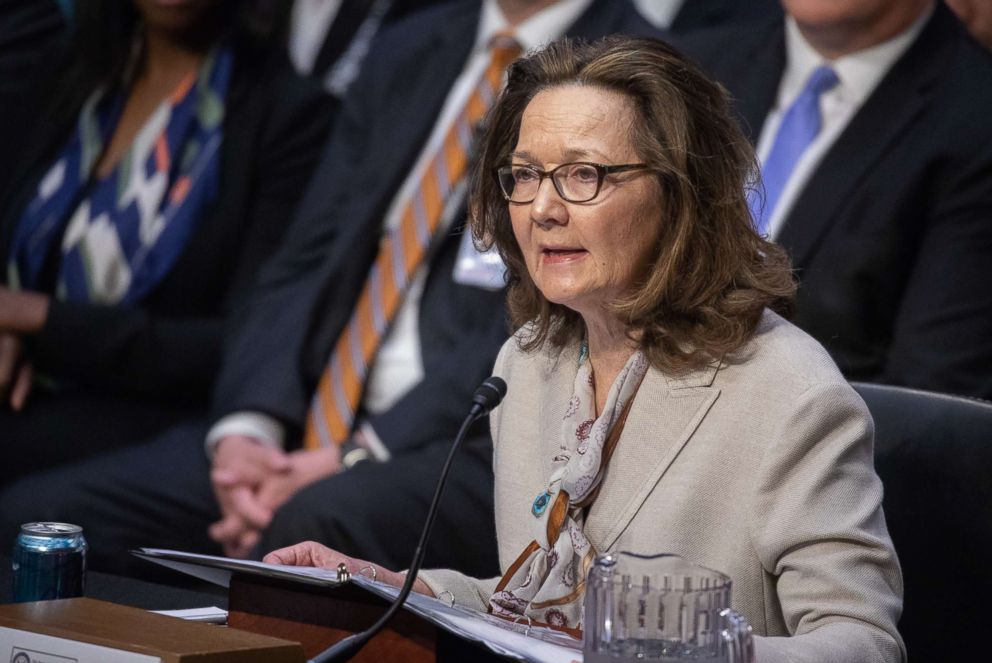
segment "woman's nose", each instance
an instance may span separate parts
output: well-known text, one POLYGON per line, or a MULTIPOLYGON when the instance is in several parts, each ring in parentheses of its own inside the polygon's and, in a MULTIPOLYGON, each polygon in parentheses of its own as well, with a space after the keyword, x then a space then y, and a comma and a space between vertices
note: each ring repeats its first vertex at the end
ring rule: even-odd
POLYGON ((541 227, 549 227, 555 225, 562 225, 567 222, 568 214, 563 200, 558 193, 551 178, 545 178, 539 185, 536 197, 531 204, 530 215, 531 221, 541 227))

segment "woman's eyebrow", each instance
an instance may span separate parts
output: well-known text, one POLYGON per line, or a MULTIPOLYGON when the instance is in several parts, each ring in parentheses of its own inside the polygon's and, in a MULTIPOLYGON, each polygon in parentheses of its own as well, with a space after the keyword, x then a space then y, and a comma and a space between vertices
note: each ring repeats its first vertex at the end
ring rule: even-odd
POLYGON ((565 151, 564 156, 565 162, 576 160, 588 160, 594 158, 599 158, 602 156, 597 153, 592 152, 588 150, 577 148, 573 148, 565 151))
POLYGON ((531 163, 536 164, 540 163, 538 159, 533 155, 526 151, 514 151, 510 153, 510 158, 517 158, 531 163))
MULTIPOLYGON (((600 159, 604 158, 599 153, 577 148, 567 149, 563 154, 562 163, 578 160, 600 159)), ((510 158, 517 158, 533 164, 538 164, 543 163, 536 156, 525 150, 520 151, 514 151, 510 153, 510 158)))

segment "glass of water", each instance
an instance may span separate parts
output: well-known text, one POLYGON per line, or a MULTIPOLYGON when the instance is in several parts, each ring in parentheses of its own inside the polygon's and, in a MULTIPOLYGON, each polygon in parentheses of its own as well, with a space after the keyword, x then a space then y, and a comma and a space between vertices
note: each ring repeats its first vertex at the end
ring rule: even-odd
POLYGON ((589 663, 612 663, 626 661, 666 663, 688 661, 711 663, 753 663, 753 646, 751 630, 742 617, 730 609, 731 581, 726 575, 690 562, 676 555, 664 554, 647 556, 624 552, 599 556, 590 570, 586 588, 584 614, 584 662, 589 663))

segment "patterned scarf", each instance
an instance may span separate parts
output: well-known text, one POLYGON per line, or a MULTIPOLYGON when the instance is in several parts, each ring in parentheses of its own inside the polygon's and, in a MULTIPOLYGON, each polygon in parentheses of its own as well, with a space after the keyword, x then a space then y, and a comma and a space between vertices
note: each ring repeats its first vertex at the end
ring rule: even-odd
POLYGON ((126 97, 125 90, 110 94, 99 88, 83 105, 74 135, 40 182, 35 198, 27 206, 14 233, 13 249, 7 265, 8 282, 16 289, 44 289, 45 270, 56 243, 60 243, 54 294, 60 300, 110 305, 132 304, 144 298, 171 270, 197 225, 203 208, 217 197, 219 182, 219 154, 227 91, 234 59, 228 48, 218 48, 207 57, 197 74, 188 76, 146 122, 118 164, 108 176, 96 180, 94 170, 120 118, 126 97))
POLYGON ((540 534, 524 550, 499 582, 489 602, 491 613, 515 619, 521 617, 562 628, 580 628, 586 571, 597 554, 583 532, 584 510, 595 498, 606 467, 634 396, 649 366, 647 359, 639 350, 628 361, 611 386, 603 413, 596 419, 593 375, 587 352, 582 351, 570 401, 562 423, 562 441, 559 452, 553 459, 553 471, 546 490, 534 500, 531 517, 538 518, 540 534))

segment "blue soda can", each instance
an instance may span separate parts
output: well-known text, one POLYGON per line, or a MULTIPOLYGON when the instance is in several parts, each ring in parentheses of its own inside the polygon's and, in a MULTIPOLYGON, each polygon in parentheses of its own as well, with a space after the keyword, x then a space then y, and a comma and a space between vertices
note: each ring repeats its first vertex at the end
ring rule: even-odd
POLYGON ((66 598, 82 596, 84 591, 87 544, 83 536, 82 528, 72 524, 52 522, 36 522, 22 525, 20 533, 16 540, 12 557, 13 583, 13 601, 20 602, 66 598))

